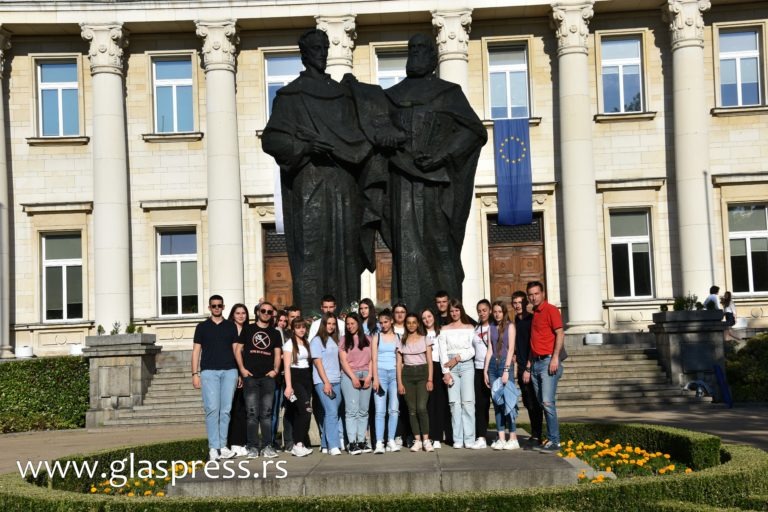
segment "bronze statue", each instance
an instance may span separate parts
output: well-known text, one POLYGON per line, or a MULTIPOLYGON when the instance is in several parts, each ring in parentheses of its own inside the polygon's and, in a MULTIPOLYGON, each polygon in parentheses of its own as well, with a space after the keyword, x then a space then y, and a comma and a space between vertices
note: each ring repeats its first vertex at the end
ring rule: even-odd
POLYGON ((356 176, 373 149, 359 127, 355 106, 348 88, 342 86, 325 73, 329 44, 326 32, 314 29, 304 33, 299 40, 302 62, 305 67, 298 78, 279 90, 273 104, 272 114, 263 133, 262 144, 264 151, 275 158, 280 167, 286 242, 293 283, 293 302, 306 311, 317 308, 323 295, 332 293, 342 307, 360 299, 360 276, 365 265, 360 239, 361 201, 356 176))

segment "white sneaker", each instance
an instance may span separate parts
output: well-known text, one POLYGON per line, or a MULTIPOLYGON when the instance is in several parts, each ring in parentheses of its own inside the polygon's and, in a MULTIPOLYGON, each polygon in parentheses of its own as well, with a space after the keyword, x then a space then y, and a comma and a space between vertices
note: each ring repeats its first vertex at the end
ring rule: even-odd
POLYGON ((314 450, 304 447, 300 442, 294 445, 291 451, 291 454, 298 457, 302 457, 310 455, 314 450))
POLYGON ((456 449, 460 449, 464 448, 464 447, 463 443, 458 442, 454 442, 453 444, 453 448, 456 449))
POLYGON ((342 441, 340 441, 340 447, 339 447, 341 451, 344 451, 345 449, 345 443, 342 441))
POLYGON ((420 452, 422 449, 422 442, 419 440, 415 440, 411 448, 410 449, 411 452, 420 452))
POLYGON ((503 448, 505 450, 513 450, 520 449, 520 447, 519 443, 517 439, 511 439, 507 441, 506 441, 503 448))
POLYGON ((429 440, 425 440, 423 443, 424 450, 427 452, 433 452, 434 450, 434 448, 432 442, 429 440))
POLYGON ((384 441, 377 441, 376 444, 375 449, 373 453, 376 454, 384 454, 385 452, 385 446, 383 442, 384 441))
POLYGON ((392 452, 397 452, 401 450, 401 446, 397 444, 396 440, 391 440, 387 442, 387 451, 392 452))
POLYGON ((432 447, 435 449, 441 449, 442 447, 441 442, 439 441, 433 441, 432 443, 432 447))
POLYGON ((216 449, 210 449, 209 452, 209 460, 211 461, 215 461, 219 459, 220 458, 219 453, 220 452, 216 449))
POLYGON ((322 454, 328 454, 329 452, 327 448, 322 448, 321 451, 322 454))
POLYGON ((236 456, 236 453, 226 447, 224 447, 220 449, 220 458, 223 459, 230 459, 236 456))
POLYGON ((496 439, 491 445, 492 450, 501 450, 504 448, 505 442, 500 439, 496 439))
POLYGON ((394 441, 400 447, 404 446, 403 445, 402 437, 398 436, 397 436, 394 441))
POLYGON ((333 456, 341 455, 341 450, 337 447, 334 448, 332 448, 329 452, 330 455, 333 456))
POLYGON ((479 439, 478 437, 474 444, 473 444, 468 448, 475 449, 484 449, 488 447, 485 438, 480 437, 479 439))

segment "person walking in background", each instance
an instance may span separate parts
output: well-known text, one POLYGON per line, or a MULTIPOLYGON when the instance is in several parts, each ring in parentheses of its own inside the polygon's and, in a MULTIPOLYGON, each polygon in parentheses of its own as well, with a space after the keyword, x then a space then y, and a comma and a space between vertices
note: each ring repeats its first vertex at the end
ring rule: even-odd
POLYGON ((321 441, 321 451, 333 455, 340 455, 343 449, 340 434, 342 430, 340 423, 339 412, 341 401, 341 371, 339 361, 339 335, 337 329, 338 320, 334 313, 324 313, 320 320, 320 325, 317 335, 311 340, 310 347, 314 365, 313 372, 313 381, 316 393, 320 399, 323 410, 323 419, 320 433, 321 441))
POLYGON ((290 453, 298 457, 303 457, 312 453, 312 449, 305 445, 305 440, 307 440, 312 411, 311 402, 313 384, 310 363, 311 359, 306 335, 308 328, 307 322, 299 318, 294 318, 291 323, 290 337, 283 346, 283 363, 285 370, 285 385, 284 395, 287 401, 287 408, 292 414, 285 416, 284 425, 292 422, 292 432, 296 440, 291 448, 290 453))
POLYGON ((727 329, 726 330, 726 339, 730 340, 739 341, 742 339, 734 334, 733 327, 736 323, 736 308, 730 291, 726 291, 720 301, 723 308, 725 321, 727 329))
POLYGON ((426 337, 426 332, 418 316, 414 313, 409 313, 405 319, 405 332, 397 349, 397 369, 398 393, 405 396, 408 408, 410 424, 414 437, 414 442, 410 451, 417 452, 423 449, 428 452, 434 451, 429 438, 429 418, 427 412, 427 404, 428 394, 433 390, 432 345, 432 340, 426 337))
MULTIPOLYGON (((514 369, 513 364, 515 349, 514 341, 516 332, 514 323, 509 320, 507 309, 503 301, 495 301, 492 305, 492 314, 493 320, 490 325, 490 333, 489 348, 486 354, 484 368, 484 383, 490 391, 496 379, 501 379, 502 385, 506 386, 514 369)), ((515 420, 506 411, 506 403, 499 404, 494 400, 494 408, 496 425, 498 436, 491 447, 495 450, 512 450, 521 448, 517 439, 515 420), (509 440, 505 439, 509 434, 509 440)), ((516 401, 513 407, 517 407, 516 401)))
POLYGON ((235 355, 243 382, 247 414, 248 458, 256 458, 260 455, 267 458, 273 458, 278 455, 271 445, 272 429, 272 412, 276 382, 280 372, 283 337, 273 325, 275 309, 270 302, 262 302, 255 313, 257 318, 255 323, 245 326, 237 342, 243 347, 235 355))
POLYGON ((474 353, 474 363, 475 373, 474 378, 475 400, 475 429, 477 438, 472 448, 482 449, 487 447, 486 437, 489 423, 489 413, 491 401, 490 389, 486 384, 484 368, 487 354, 489 352, 491 303, 486 299, 481 299, 476 306, 478 321, 475 331, 476 336, 473 343, 474 353))
MULTIPOLYGON (((231 411, 230 422, 228 432, 228 444, 236 456, 247 456, 247 430, 246 426, 247 420, 247 415, 244 398, 244 393, 241 379, 238 379, 238 385, 235 391, 231 411)), ((248 308, 244 304, 238 303, 233 306, 227 319, 235 324, 239 336, 244 326, 250 323, 248 308)))
POLYGON ((399 452, 400 448, 394 440, 399 414, 399 405, 397 391, 396 364, 396 350, 400 338, 392 331, 392 314, 388 308, 379 313, 379 320, 380 330, 374 337, 371 344, 372 352, 373 384, 375 408, 375 437, 376 441, 374 453, 379 454, 385 453, 384 439, 385 435, 385 418, 389 415, 386 432, 388 439, 386 446, 386 451, 399 452))
POLYGON ((234 323, 224 319, 223 314, 224 302, 222 297, 216 294, 210 297, 208 303, 211 316, 196 326, 194 335, 191 367, 193 388, 202 390, 203 407, 205 412, 209 451, 209 460, 230 459, 236 455, 226 445, 232 403, 235 390, 238 383, 238 366, 234 354, 239 350, 237 329, 234 323))
POLYGON ((712 310, 719 309, 720 300, 718 296, 719 291, 720 287, 714 285, 709 288, 709 294, 703 303, 704 309, 712 310))
POLYGON ((448 388, 442 378, 442 373, 439 348, 437 343, 437 339, 440 333, 440 325, 433 309, 427 308, 421 312, 421 318, 426 331, 426 336, 432 340, 433 389, 429 396, 427 405, 428 409, 430 429, 429 435, 434 449, 440 449, 443 442, 452 443, 451 417, 448 399, 448 388))
POLYGON ((512 295, 512 305, 514 312, 515 335, 514 340, 514 361, 516 365, 517 377, 517 382, 520 388, 524 405, 527 409, 531 428, 530 436, 528 442, 533 446, 541 445, 543 421, 543 411, 530 378, 525 381, 524 377, 529 366, 531 326, 532 316, 528 310, 528 301, 525 291, 515 291, 512 295))
POLYGON ((448 387, 449 401, 452 419, 453 437, 453 448, 473 448, 476 441, 475 436, 475 413, 473 345, 476 336, 473 326, 460 301, 456 299, 450 299, 449 306, 450 323, 442 327, 438 339, 443 377, 445 383, 448 387))
POLYGON ((527 284, 527 293, 529 301, 533 307, 533 316, 531 326, 531 336, 530 340, 531 350, 523 376, 524 382, 531 380, 539 402, 543 410, 547 425, 547 442, 536 449, 544 453, 558 453, 560 449, 560 436, 558 419, 556 407, 556 396, 557 384, 563 373, 563 364, 559 361, 564 342, 564 332, 562 318, 558 309, 546 301, 546 294, 543 283, 536 281, 532 281, 527 284))
POLYGON ((365 435, 368 425, 368 413, 373 375, 370 338, 363 333, 361 317, 355 312, 348 314, 345 320, 346 331, 341 341, 339 354, 342 371, 341 379, 341 388, 344 401, 349 453, 355 455, 362 453, 366 446, 365 435))

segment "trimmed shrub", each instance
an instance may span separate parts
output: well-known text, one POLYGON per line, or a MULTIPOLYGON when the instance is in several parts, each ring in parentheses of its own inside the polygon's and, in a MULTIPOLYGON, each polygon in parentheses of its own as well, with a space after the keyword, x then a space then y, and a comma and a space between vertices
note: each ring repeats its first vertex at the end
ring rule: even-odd
POLYGON ((768 333, 763 333, 747 341, 746 345, 737 352, 729 354, 726 360, 726 370, 727 378, 733 397, 735 401, 768 401, 768 333))
POLYGON ((85 413, 89 406, 89 368, 87 360, 81 357, 67 356, 10 361, 0 364, 0 423, 0 429, 3 433, 35 430, 80 428, 85 426, 85 413))

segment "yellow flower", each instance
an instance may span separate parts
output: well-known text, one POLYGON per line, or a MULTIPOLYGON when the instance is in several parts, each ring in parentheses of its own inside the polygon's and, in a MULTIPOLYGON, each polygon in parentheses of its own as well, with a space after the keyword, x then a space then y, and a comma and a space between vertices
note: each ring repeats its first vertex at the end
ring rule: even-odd
POLYGON ((144 492, 144 496, 149 496, 153 493, 149 490, 148 490, 144 492))
POLYGON ((661 468, 660 470, 659 468, 659 474, 664 474, 666 473, 666 469, 665 468, 661 468))
POLYGON ((693 472, 694 471, 690 468, 686 468, 685 473, 688 474, 693 472))
POLYGON ((664 454, 663 457, 668 460, 670 459, 670 455, 668 454, 664 454))
POLYGON ((165 496, 164 492, 160 491, 156 493, 156 496, 161 497, 165 496))
POLYGON ((668 467, 669 471, 675 471, 675 465, 669 465, 668 467))
POLYGON ((106 488, 105 488, 103 492, 105 493, 109 493, 113 490, 112 489, 108 487, 106 488))
POLYGON ((154 486, 155 484, 155 480, 150 480, 149 482, 149 486, 154 486))
POLYGON ((97 491, 96 487, 91 486, 93 487, 90 488, 90 492, 92 493, 96 493, 97 491))
POLYGON ((606 439, 605 438, 604 443, 608 444, 612 441, 610 439, 606 439))
POLYGON ((611 466, 607 466, 609 467, 606 467, 605 471, 609 473, 613 472, 612 471, 612 467, 611 466))
POLYGON ((570 439, 567 443, 568 448, 569 447, 573 445, 573 441, 571 440, 570 439))
POLYGON ((126 495, 130 497, 132 497, 136 495, 132 492, 130 492, 126 495))
POLYGON ((582 479, 586 478, 586 475, 583 473, 579 473, 578 475, 578 479, 582 479))

